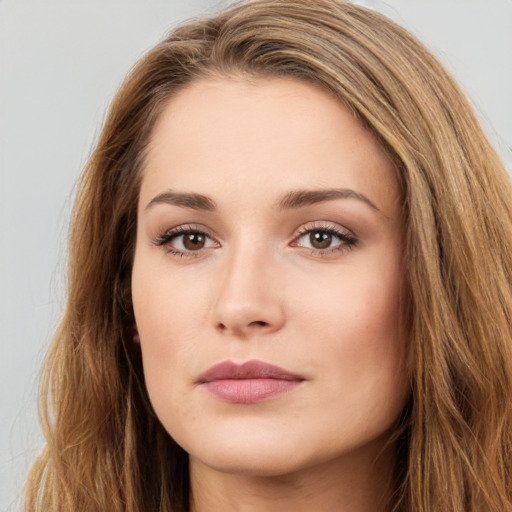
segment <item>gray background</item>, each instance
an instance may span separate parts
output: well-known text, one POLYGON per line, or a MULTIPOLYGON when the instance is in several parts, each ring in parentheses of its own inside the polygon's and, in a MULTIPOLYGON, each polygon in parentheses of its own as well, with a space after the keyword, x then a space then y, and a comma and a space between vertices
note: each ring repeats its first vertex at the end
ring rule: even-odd
MULTIPOLYGON (((0 375, 0 511, 21 510, 19 494, 27 469, 42 443, 37 422, 36 403, 37 376, 42 359, 64 305, 66 229, 76 180, 101 126, 107 106, 126 72, 139 57, 165 34, 177 21, 207 13, 230 2, 212 0, 107 0, 97 1, 75 0, 0 0, 0 375)), ((509 170, 512 166, 512 0, 390 0, 386 1, 362 0, 356 2, 380 10, 415 32, 452 70, 474 102, 492 139, 505 159, 509 170)))

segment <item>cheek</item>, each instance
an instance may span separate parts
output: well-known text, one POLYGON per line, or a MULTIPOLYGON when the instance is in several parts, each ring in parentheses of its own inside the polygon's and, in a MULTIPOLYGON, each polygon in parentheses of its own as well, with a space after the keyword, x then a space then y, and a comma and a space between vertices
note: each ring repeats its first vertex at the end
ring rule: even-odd
POLYGON ((314 340, 314 349, 310 352, 316 366, 326 368, 321 374, 339 391, 340 403, 350 404, 355 411, 366 403, 370 408, 374 407, 391 417, 400 411, 408 386, 405 339, 400 320, 400 282, 398 270, 392 265, 381 265, 371 272, 367 266, 364 272, 353 268, 338 279, 323 283, 317 282, 303 291, 293 316, 306 319, 300 327, 303 337, 307 340, 314 340))
POLYGON ((193 273, 170 271, 168 262, 163 257, 161 262, 149 259, 142 249, 135 259, 132 275, 132 295, 136 324, 140 339, 145 382, 153 407, 166 426, 173 424, 174 411, 179 410, 180 419, 190 418, 190 405, 186 398, 194 379, 208 361, 210 347, 205 320, 208 316, 209 307, 208 302, 211 294, 209 277, 203 272, 193 273))
POLYGON ((379 340, 398 340, 400 328, 400 283, 399 274, 392 265, 386 266, 385 264, 374 269, 368 266, 360 269, 354 267, 344 268, 336 274, 331 274, 322 279, 317 279, 307 282, 291 304, 296 310, 293 315, 303 319, 305 326, 309 325, 320 336, 324 335, 332 336, 333 330, 341 340, 349 338, 358 340, 357 348, 363 348, 364 344, 377 345, 379 340))
POLYGON ((135 258, 132 274, 132 298, 136 324, 139 336, 146 383, 152 402, 159 394, 164 392, 161 385, 175 375, 180 366, 176 363, 180 357, 180 352, 188 344, 176 342, 188 338, 192 335, 182 328, 190 326, 194 323, 185 317, 190 308, 183 304, 181 294, 173 293, 173 289, 161 268, 148 258, 144 259, 145 253, 141 250, 135 258), (181 336, 175 335, 181 330, 181 336))
POLYGON ((132 290, 133 304, 137 327, 143 343, 149 344, 156 350, 162 350, 179 340, 185 345, 197 329, 199 317, 204 316, 206 291, 200 287, 202 281, 195 281, 175 273, 171 275, 165 264, 161 265, 156 264, 146 265, 141 264, 135 259, 132 277, 132 290))
POLYGON ((157 294, 153 288, 152 293, 147 295, 138 307, 134 304, 135 316, 139 333, 145 384, 153 407, 160 420, 166 428, 175 423, 175 411, 179 410, 180 421, 187 423, 192 421, 191 413, 185 399, 190 376, 185 372, 184 361, 194 360, 189 340, 193 337, 189 327, 194 322, 183 314, 176 314, 176 311, 181 311, 179 301, 157 294))

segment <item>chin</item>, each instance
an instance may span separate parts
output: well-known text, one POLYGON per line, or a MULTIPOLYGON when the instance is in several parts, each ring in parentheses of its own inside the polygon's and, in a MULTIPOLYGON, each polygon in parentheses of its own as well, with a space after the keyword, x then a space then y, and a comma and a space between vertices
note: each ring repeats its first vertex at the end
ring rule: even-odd
POLYGON ((203 444, 199 446, 183 446, 190 455, 191 464, 195 462, 220 472, 233 474, 248 475, 259 477, 275 477, 293 473, 312 463, 306 451, 301 449, 296 440, 277 439, 271 434, 261 433, 257 436, 221 436, 217 439, 203 439, 203 444))
POLYGON ((292 459, 289 454, 286 455, 276 454, 275 450, 267 452, 266 450, 259 449, 247 450, 241 452, 233 450, 223 451, 216 451, 212 453, 205 454, 201 454, 201 458, 196 458, 191 455, 191 464, 195 463, 206 466, 218 472, 229 474, 233 474, 264 478, 276 477, 280 477, 294 473, 308 466, 299 460, 292 459))
POLYGON ((336 472, 349 469, 350 474, 357 472, 356 467, 371 467, 380 460, 393 456, 394 450, 388 443, 393 428, 388 426, 380 431, 368 431, 363 434, 361 430, 348 432, 344 437, 339 428, 334 431, 303 429, 294 430, 278 428, 263 428, 263 424, 251 425, 238 423, 227 428, 209 428, 207 435, 193 436, 183 439, 181 445, 190 455, 191 466, 206 467, 221 473, 257 477, 289 477, 313 470, 321 474, 337 466, 336 472))

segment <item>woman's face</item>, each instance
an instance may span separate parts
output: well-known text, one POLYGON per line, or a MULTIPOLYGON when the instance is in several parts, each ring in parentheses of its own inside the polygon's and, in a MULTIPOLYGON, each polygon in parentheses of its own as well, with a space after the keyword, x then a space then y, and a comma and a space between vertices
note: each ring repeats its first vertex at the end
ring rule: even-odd
POLYGON ((404 343, 399 315, 402 242, 399 192, 393 166, 373 136, 363 128, 350 111, 324 91, 299 81, 280 79, 211 78, 194 83, 169 101, 155 128, 144 169, 140 194, 137 239, 132 279, 133 302, 148 391, 156 413, 167 431, 191 455, 191 463, 222 471, 264 475, 277 475, 380 450, 408 395, 404 343))

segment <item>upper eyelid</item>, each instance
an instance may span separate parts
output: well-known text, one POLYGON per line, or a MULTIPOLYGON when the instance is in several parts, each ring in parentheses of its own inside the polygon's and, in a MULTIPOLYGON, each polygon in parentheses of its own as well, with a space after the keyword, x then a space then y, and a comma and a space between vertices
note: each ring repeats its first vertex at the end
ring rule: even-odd
POLYGON ((165 230, 157 231, 156 235, 152 237, 152 241, 155 245, 160 246, 165 245, 176 238, 192 232, 192 233, 196 232, 206 236, 217 244, 221 244, 220 243, 217 238, 211 234, 209 230, 203 226, 191 224, 181 224, 165 230))
POLYGON ((350 229, 342 225, 332 221, 327 221, 323 220, 321 221, 314 221, 302 224, 295 229, 295 237, 302 235, 310 231, 318 230, 322 230, 329 231, 336 233, 345 233, 349 234, 354 237, 357 235, 350 229))
MULTIPOLYGON (((301 224, 294 229, 288 243, 292 242, 311 231, 318 230, 323 230, 331 232, 335 234, 346 235, 357 239, 357 235, 352 230, 336 222, 323 219, 316 221, 311 221, 301 224)), ((197 232, 206 236, 216 243, 220 245, 224 243, 222 239, 213 233, 212 230, 201 224, 191 223, 189 224, 180 224, 168 229, 163 230, 156 235, 155 240, 161 242, 163 238, 176 237, 191 232, 197 232)))
MULTIPOLYGON (((353 231, 335 222, 322 220, 323 221, 312 221, 305 223, 301 223, 300 225, 293 229, 292 237, 295 237, 306 232, 314 230, 322 230, 337 232, 343 232, 345 231, 355 236, 353 231)), ((179 225, 166 229, 161 232, 161 236, 174 234, 178 235, 183 233, 192 232, 198 232, 206 235, 213 239, 220 238, 213 234, 211 230, 205 226, 198 224, 179 224, 179 225)))
MULTIPOLYGON (((330 221, 314 221, 312 222, 301 225, 291 241, 289 245, 296 247, 301 247, 298 241, 312 232, 317 231, 322 231, 327 232, 338 238, 342 242, 338 245, 349 246, 353 246, 357 244, 360 238, 353 231, 338 223, 330 221)), ((316 252, 325 254, 333 248, 324 250, 320 249, 315 249, 316 252)))
POLYGON ((167 253, 173 254, 174 256, 187 257, 198 257, 202 254, 204 250, 212 249, 212 247, 205 247, 195 250, 197 251, 178 248, 171 245, 174 240, 187 234, 188 233, 199 233, 205 236, 213 242, 218 247, 220 247, 220 243, 215 238, 211 236, 204 230, 185 225, 180 225, 173 228, 166 230, 160 234, 157 235, 152 241, 153 244, 160 248, 165 249, 167 253))
POLYGON ((206 235, 211 238, 215 240, 215 236, 212 233, 210 229, 209 229, 204 226, 197 224, 181 224, 162 231, 162 236, 170 235, 174 235, 179 236, 177 235, 185 234, 191 232, 197 232, 206 235))

